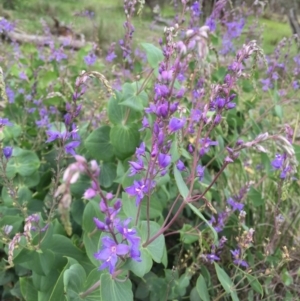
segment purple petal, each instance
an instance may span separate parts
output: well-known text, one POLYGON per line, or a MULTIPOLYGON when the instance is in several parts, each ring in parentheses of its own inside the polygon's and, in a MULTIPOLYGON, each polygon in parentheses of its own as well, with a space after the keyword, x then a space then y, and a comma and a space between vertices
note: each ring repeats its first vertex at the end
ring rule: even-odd
POLYGON ((125 255, 129 252, 130 248, 128 245, 124 244, 119 244, 118 246, 117 244, 116 250, 116 254, 119 255, 125 255))

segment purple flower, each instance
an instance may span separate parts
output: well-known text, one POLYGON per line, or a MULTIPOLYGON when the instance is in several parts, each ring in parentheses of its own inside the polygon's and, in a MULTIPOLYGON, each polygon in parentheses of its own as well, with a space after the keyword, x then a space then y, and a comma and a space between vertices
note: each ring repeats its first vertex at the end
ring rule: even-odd
POLYGON ((147 128, 149 128, 149 122, 146 116, 144 116, 142 122, 142 128, 139 130, 142 131, 147 128))
POLYGON ((53 131, 50 130, 46 131, 47 136, 48 134, 48 140, 47 138, 46 143, 49 143, 54 141, 58 139, 62 139, 65 135, 65 133, 63 134, 58 131, 53 131))
POLYGON ((162 71, 158 78, 160 78, 158 79, 164 83, 167 83, 171 81, 173 77, 173 70, 165 70, 163 71, 162 71))
POLYGON ((97 60, 97 57, 94 52, 90 52, 87 56, 84 57, 84 60, 86 64, 87 65, 89 66, 94 65, 97 60))
POLYGON ((76 153, 74 149, 75 148, 76 148, 80 145, 80 141, 73 141, 65 145, 65 150, 67 154, 76 155, 76 153))
POLYGON ((156 115, 160 117, 165 117, 163 118, 167 117, 168 113, 168 105, 165 101, 165 103, 163 103, 157 107, 156 114, 156 115))
POLYGON ((104 261, 102 265, 99 267, 99 271, 108 267, 109 269, 110 274, 113 274, 116 264, 118 260, 118 256, 122 256, 126 255, 130 251, 130 247, 128 245, 124 244, 117 244, 114 240, 109 237, 104 237, 103 236, 102 241, 104 248, 100 251, 93 255, 98 260, 104 261))
POLYGON ((271 163, 272 167, 275 169, 281 169, 285 160, 285 155, 276 154, 275 157, 275 158, 271 163))
POLYGON ((202 114, 201 110, 197 109, 192 109, 191 113, 191 117, 193 121, 198 122, 200 121, 202 114))
POLYGON ((138 181, 135 180, 132 186, 125 188, 125 191, 131 196, 136 197, 136 205, 138 206, 142 199, 143 199, 144 195, 144 194, 148 192, 148 188, 146 184, 142 180, 138 181))
POLYGON ((140 237, 136 236, 136 230, 134 229, 129 229, 128 226, 129 222, 130 224, 131 219, 126 219, 126 220, 115 225, 120 234, 122 234, 124 240, 126 238, 130 245, 130 256, 133 260, 141 262, 139 261, 141 261, 140 254, 141 256, 140 247, 140 237))
POLYGON ((170 132, 175 132, 179 130, 185 125, 186 121, 185 119, 181 119, 174 117, 170 120, 169 124, 169 128, 170 132))
POLYGON ((214 120, 214 124, 217 125, 221 122, 222 119, 221 114, 217 114, 214 120))
POLYGON ((179 171, 183 171, 187 169, 186 168, 184 164, 181 160, 178 160, 177 164, 176 165, 176 166, 179 171))
POLYGON ((241 259, 240 258, 240 250, 238 249, 234 249, 236 250, 230 250, 230 251, 232 255, 234 260, 233 262, 235 265, 242 266, 246 268, 248 268, 248 266, 249 266, 247 262, 241 259))
POLYGON ((165 97, 168 96, 169 92, 169 90, 168 86, 160 84, 156 84, 154 89, 155 95, 155 99, 157 99, 161 97, 165 97))
POLYGON ((228 109, 232 109, 236 107, 236 103, 232 102, 230 102, 226 104, 226 108, 228 109))
POLYGON ((103 231, 107 231, 108 229, 107 225, 101 221, 97 218, 93 218, 95 224, 98 229, 103 231))
POLYGON ((9 159, 11 157, 13 150, 13 148, 9 146, 7 146, 3 148, 3 153, 6 159, 9 159))
POLYGON ((8 102, 10 103, 14 103, 15 97, 14 91, 9 87, 7 85, 6 89, 6 93, 8 98, 8 102))
POLYGON ((264 91, 268 91, 268 90, 273 88, 273 84, 271 82, 270 78, 265 78, 267 79, 261 79, 260 81, 262 84, 263 85, 262 90, 264 91))
POLYGON ((230 214, 226 211, 224 212, 219 212, 217 220, 213 215, 210 221, 210 223, 216 231, 217 232, 219 233, 220 232, 224 229, 225 225, 225 223, 229 215, 230 214))
POLYGON ((140 156, 144 156, 145 154, 145 142, 142 142, 139 147, 140 148, 136 148, 136 152, 135 152, 138 157, 140 156))
POLYGON ((108 62, 112 62, 117 56, 114 51, 110 53, 106 56, 106 61, 108 62))
POLYGON ((0 118, 0 126, 12 126, 13 124, 6 118, 0 118))
POLYGON ((132 166, 130 168, 130 172, 129 176, 132 176, 138 173, 144 169, 144 165, 142 160, 140 159, 139 158, 138 162, 131 161, 127 162, 132 166))
POLYGON ((224 107, 226 102, 224 98, 218 97, 215 102, 216 102, 216 105, 218 109, 222 109, 224 107))
POLYGON ((92 188, 88 188, 85 192, 83 196, 85 199, 90 199, 94 198, 97 194, 97 191, 92 188))
POLYGON ((208 138, 204 138, 200 140, 200 142, 202 146, 200 150, 200 155, 202 156, 210 150, 210 146, 214 146, 218 145, 218 142, 216 141, 212 141, 212 140, 208 138))
POLYGON ((19 73, 19 78, 23 80, 28 80, 27 75, 22 71, 20 72, 19 73))
POLYGON ((50 61, 56 60, 54 61, 60 62, 60 61, 68 58, 66 54, 63 52, 63 48, 58 48, 60 49, 51 49, 51 54, 49 58, 50 61))
POLYGON ((288 172, 292 170, 291 166, 287 166, 287 167, 283 169, 280 175, 281 180, 282 179, 285 179, 288 173, 288 172))
POLYGON ((198 165, 196 169, 197 173, 198 178, 199 176, 199 181, 202 181, 204 177, 205 167, 204 167, 200 165, 198 165))
POLYGON ((171 160, 171 156, 167 154, 159 153, 158 156, 158 161, 159 165, 161 168, 165 168, 170 164, 171 160))
POLYGON ((209 17, 206 21, 205 25, 209 27, 210 31, 213 32, 216 30, 216 21, 211 17, 209 17))
POLYGON ((227 203, 231 206, 233 211, 239 210, 237 211, 242 211, 244 207, 244 204, 243 204, 236 202, 231 198, 230 197, 227 201, 227 203))
POLYGON ((208 262, 213 263, 215 261, 219 261, 220 259, 219 257, 214 254, 202 254, 201 258, 202 257, 203 257, 205 261, 210 261, 208 262))
POLYGON ((200 6, 198 1, 195 1, 192 5, 191 7, 193 15, 197 17, 199 17, 201 14, 200 6))
POLYGON ((14 24, 10 22, 7 19, 3 18, 1 19, 0 20, 0 33, 13 31, 15 26, 14 24))
POLYGON ((131 247, 130 252, 130 257, 136 261, 141 262, 142 260, 140 256, 141 256, 140 248, 140 244, 141 238, 137 236, 133 236, 129 241, 130 247, 131 247))
POLYGON ((298 81, 293 81, 292 85, 294 90, 298 90, 300 87, 298 81))

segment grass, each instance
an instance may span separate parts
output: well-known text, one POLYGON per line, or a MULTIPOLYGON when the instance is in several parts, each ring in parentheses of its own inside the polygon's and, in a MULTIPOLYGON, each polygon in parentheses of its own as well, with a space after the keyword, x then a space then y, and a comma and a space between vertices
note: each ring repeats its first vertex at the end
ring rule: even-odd
MULTIPOLYGON (((266 54, 268 54, 272 53, 276 45, 285 37, 289 37, 293 34, 292 33, 291 29, 288 23, 285 23, 277 21, 265 19, 261 19, 259 22, 260 25, 263 26, 263 43, 262 47, 264 50, 266 54)), ((296 48, 294 50, 296 53, 296 48)))
MULTIPOLYGON (((125 18, 122 0, 89 0, 81 1, 73 0, 61 1, 55 0, 51 1, 45 0, 31 0, 24 4, 22 9, 7 11, 13 20, 18 20, 18 26, 26 32, 38 34, 42 32, 41 20, 44 19, 50 27, 54 24, 50 16, 55 16, 61 23, 72 27, 76 32, 84 34, 87 40, 94 40, 99 41, 100 45, 107 45, 120 39, 124 36, 124 30, 123 25, 125 18), (85 17, 75 16, 75 14, 87 10, 93 11, 95 14, 94 20, 89 20, 85 17)), ((148 41, 157 40, 161 33, 157 31, 153 31, 150 27, 151 21, 151 12, 149 8, 145 7, 141 16, 135 16, 133 22, 134 26, 139 29, 135 33, 135 43, 144 42, 146 36, 148 41)))
MULTIPOLYGON (((83 1, 73 0, 66 0, 62 1, 56 0, 32 0, 28 1, 22 0, 18 9, 9 11, 8 12, 12 20, 18 20, 18 26, 27 32, 34 33, 42 33, 41 19, 44 19, 51 27, 53 23, 51 16, 57 17, 61 22, 74 28, 77 32, 85 34, 86 38, 90 40, 98 40, 101 45, 117 41, 122 37, 124 32, 123 25, 124 19, 123 4, 123 0, 87 0, 83 1), (91 9, 95 13, 95 17, 92 22, 83 17, 74 16, 76 13, 91 9)), ((284 37, 291 36, 291 30, 289 24, 277 21, 265 19, 261 19, 258 24, 264 28, 263 35, 263 48, 266 54, 272 53, 277 43, 284 37)), ((146 39, 150 42, 157 39, 162 33, 159 31, 155 31, 150 28, 151 21, 151 10, 145 6, 141 16, 135 16, 133 23, 138 29, 135 34, 135 40, 138 44, 146 39)), ((173 10, 169 5, 165 5, 162 14, 166 17, 172 17, 173 10)))

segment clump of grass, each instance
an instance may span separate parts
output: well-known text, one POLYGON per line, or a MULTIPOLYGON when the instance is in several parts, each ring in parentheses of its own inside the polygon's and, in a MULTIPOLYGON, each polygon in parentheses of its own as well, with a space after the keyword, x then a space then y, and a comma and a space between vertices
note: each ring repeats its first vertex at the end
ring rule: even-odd
POLYGON ((269 54, 273 52, 275 47, 277 43, 285 37, 290 37, 292 34, 289 24, 282 22, 266 19, 262 19, 259 21, 259 25, 264 26, 263 41, 263 48, 266 54, 269 54), (272 34, 269 33, 274 33, 272 34))

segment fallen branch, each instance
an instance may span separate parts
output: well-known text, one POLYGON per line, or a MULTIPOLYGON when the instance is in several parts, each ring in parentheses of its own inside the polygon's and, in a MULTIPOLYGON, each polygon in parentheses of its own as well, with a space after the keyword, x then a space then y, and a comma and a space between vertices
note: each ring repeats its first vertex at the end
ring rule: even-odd
POLYGON ((92 42, 87 42, 83 40, 73 39, 69 37, 50 37, 38 35, 32 35, 24 33, 22 33, 14 31, 12 31, 4 33, 4 38, 9 40, 10 41, 21 43, 29 43, 34 44, 38 46, 49 46, 53 41, 57 42, 62 46, 66 48, 70 48, 76 50, 78 50, 88 45, 93 46, 92 42))

